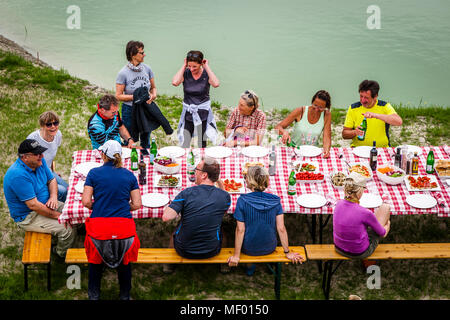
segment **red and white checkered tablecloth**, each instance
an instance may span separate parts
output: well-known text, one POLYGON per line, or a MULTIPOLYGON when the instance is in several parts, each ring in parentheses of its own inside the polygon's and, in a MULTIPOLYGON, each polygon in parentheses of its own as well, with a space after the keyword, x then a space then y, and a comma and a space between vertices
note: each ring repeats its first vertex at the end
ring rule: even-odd
MULTIPOLYGON (((277 159, 276 175, 270 177, 270 186, 266 191, 280 196, 284 212, 308 214, 333 214, 334 205, 328 205, 315 209, 305 208, 296 203, 296 197, 301 194, 317 192, 333 203, 337 200, 344 198, 344 192, 333 187, 329 178, 330 174, 334 171, 341 171, 346 172, 346 166, 344 159, 350 163, 359 162, 368 162, 368 159, 358 157, 354 155, 351 148, 332 148, 330 152, 330 158, 324 159, 321 155, 313 158, 296 156, 295 161, 312 161, 319 164, 319 171, 325 174, 325 180, 321 183, 297 183, 297 196, 291 196, 287 194, 290 165, 294 152, 292 148, 284 147, 276 147, 277 159), (342 154, 342 159, 338 158, 342 154)), ((441 196, 445 203, 445 207, 436 206, 429 209, 417 209, 407 204, 405 200, 407 196, 416 192, 409 192, 404 183, 394 186, 385 184, 374 174, 373 179, 368 182, 366 192, 387 196, 387 201, 391 206, 391 213, 395 215, 412 214, 436 214, 441 217, 448 217, 450 212, 450 188, 444 181, 438 178, 439 184, 442 190, 438 192, 430 192, 434 196, 441 196)), ((92 150, 83 150, 74 152, 67 199, 59 220, 60 222, 73 224, 82 223, 90 215, 90 211, 82 205, 81 194, 75 191, 74 187, 82 176, 75 171, 75 167, 81 163, 91 161, 102 163, 97 152, 92 150)), ((147 184, 140 187, 142 195, 155 192, 167 194, 172 201, 182 189, 195 185, 187 179, 186 170, 186 156, 178 159, 181 163, 182 184, 181 188, 161 188, 155 187, 154 174, 153 166, 149 165, 149 157, 144 158, 147 165, 147 184)), ((218 159, 221 166, 221 178, 241 178, 242 167, 246 162, 257 161, 264 163, 268 168, 268 156, 261 158, 249 158, 241 154, 240 156, 235 148, 232 155, 226 158, 218 159)), ((131 213, 134 218, 161 218, 165 207, 155 208, 144 207, 131 213)), ((392 164, 395 148, 378 148, 378 164, 392 164)), ((425 163, 430 147, 422 147, 422 153, 419 157, 419 174, 425 174, 425 163)), ((436 159, 449 159, 449 155, 445 151, 445 146, 432 147, 436 159)), ((231 194, 232 203, 228 212, 233 214, 239 194, 231 194)), ((204 155, 204 149, 194 149, 198 157, 204 155)), ((130 158, 123 161, 124 167, 130 169, 130 158)), ((138 171, 133 173, 138 177, 138 171)))

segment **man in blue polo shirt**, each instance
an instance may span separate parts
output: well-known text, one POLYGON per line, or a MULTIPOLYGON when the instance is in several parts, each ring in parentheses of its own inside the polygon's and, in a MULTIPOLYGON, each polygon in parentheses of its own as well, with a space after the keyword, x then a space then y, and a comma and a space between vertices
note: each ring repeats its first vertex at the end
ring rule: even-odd
MULTIPOLYGON (((209 158, 205 158, 199 163, 195 169, 196 186, 190 187, 183 190, 177 195, 170 205, 165 208, 163 215, 163 221, 169 221, 176 218, 180 213, 181 219, 170 242, 170 247, 174 247, 177 253, 183 257, 190 259, 204 259, 212 257, 220 253, 223 236, 221 230, 223 216, 229 208, 231 204, 231 199, 229 194, 223 190, 223 183, 219 180, 220 172, 220 165, 215 159, 209 158), (220 188, 218 188, 214 185, 217 181, 220 188)), ((168 273, 172 271, 171 265, 165 265, 164 272, 168 273)))
POLYGON ((20 145, 18 151, 19 157, 11 167, 7 171, 5 175, 3 184, 5 197, 7 201, 11 217, 12 217, 19 227, 26 231, 50 233, 59 239, 55 248, 55 253, 61 257, 65 256, 67 250, 72 244, 75 234, 70 226, 66 227, 58 222, 58 218, 61 214, 64 203, 58 202, 57 195, 57 183, 55 178, 43 159, 43 153, 47 148, 40 146, 36 140, 32 139, 26 139, 20 145))

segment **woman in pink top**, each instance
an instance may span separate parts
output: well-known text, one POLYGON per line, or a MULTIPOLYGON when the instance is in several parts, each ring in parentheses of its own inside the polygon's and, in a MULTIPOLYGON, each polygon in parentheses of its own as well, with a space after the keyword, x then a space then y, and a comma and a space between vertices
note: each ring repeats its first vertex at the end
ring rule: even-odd
POLYGON ((364 178, 355 172, 352 172, 346 181, 345 186, 345 198, 337 203, 333 216, 333 233, 335 249, 339 254, 350 258, 363 259, 368 257, 373 253, 377 246, 381 237, 386 237, 390 229, 390 208, 388 204, 384 203, 373 212, 359 205, 359 201, 363 194, 366 187, 366 182, 364 178))

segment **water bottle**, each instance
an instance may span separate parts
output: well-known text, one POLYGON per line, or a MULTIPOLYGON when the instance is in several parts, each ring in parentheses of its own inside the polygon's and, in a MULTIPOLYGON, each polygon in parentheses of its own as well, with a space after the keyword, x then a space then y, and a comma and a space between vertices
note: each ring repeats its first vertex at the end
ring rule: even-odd
POLYGON ((154 164, 154 160, 157 156, 157 148, 155 140, 155 138, 152 138, 152 140, 150 152, 150 164, 152 165, 154 164))
POLYGON ((426 168, 426 173, 429 174, 433 174, 434 172, 434 163, 435 161, 434 156, 434 152, 431 150, 430 150, 427 157, 426 168))
POLYGON ((296 182, 297 184, 296 178, 296 174, 294 169, 292 169, 292 170, 289 177, 288 184, 288 195, 295 195, 296 193, 296 182))
POLYGON ((361 126, 361 131, 362 129, 363 133, 362 135, 358 135, 357 138, 358 140, 363 141, 365 138, 366 133, 367 129, 367 121, 365 117, 364 118, 360 126, 361 126))
POLYGON ((189 181, 194 182, 195 182, 195 156, 193 152, 192 147, 187 157, 187 173, 189 181))
POLYGON ((269 156, 269 175, 273 176, 274 174, 275 176, 276 168, 276 158, 275 145, 272 145, 272 150, 269 156))

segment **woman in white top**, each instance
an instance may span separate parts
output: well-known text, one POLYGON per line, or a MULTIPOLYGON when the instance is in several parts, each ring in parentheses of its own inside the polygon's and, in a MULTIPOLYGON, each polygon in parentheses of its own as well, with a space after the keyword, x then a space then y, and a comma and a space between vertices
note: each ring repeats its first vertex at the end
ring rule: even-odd
POLYGON ((47 148, 43 155, 47 165, 52 172, 58 184, 58 201, 65 202, 67 194, 68 184, 67 182, 63 180, 59 174, 55 172, 56 165, 54 161, 58 148, 61 144, 62 139, 62 135, 59 129, 59 125, 60 121, 58 115, 52 111, 46 111, 40 115, 39 119, 40 129, 37 130, 28 135, 27 139, 34 139, 39 142, 40 145, 47 148))

